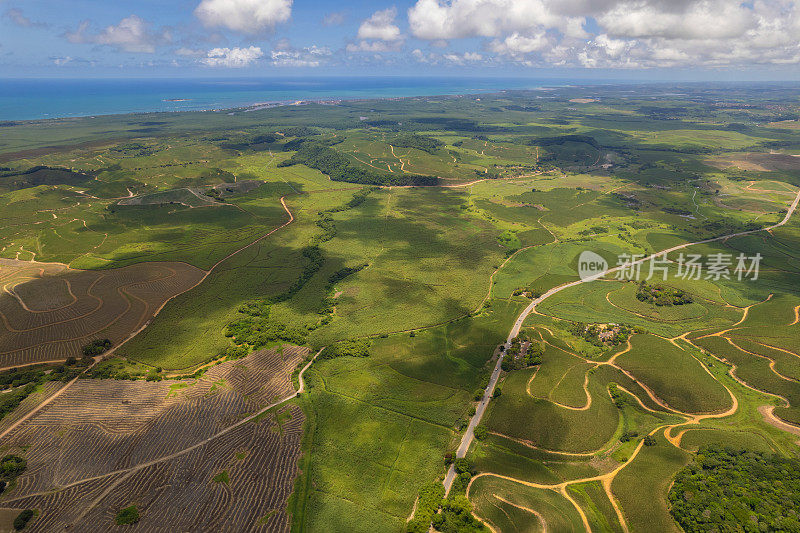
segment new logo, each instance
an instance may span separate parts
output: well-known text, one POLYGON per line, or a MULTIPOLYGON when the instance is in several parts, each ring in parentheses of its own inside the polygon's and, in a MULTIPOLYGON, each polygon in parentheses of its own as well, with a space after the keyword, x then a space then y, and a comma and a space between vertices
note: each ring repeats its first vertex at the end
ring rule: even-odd
POLYGON ((578 260, 578 272, 579 276, 582 281, 591 281, 601 276, 608 268, 608 263, 603 257, 596 253, 587 250, 581 253, 578 260))

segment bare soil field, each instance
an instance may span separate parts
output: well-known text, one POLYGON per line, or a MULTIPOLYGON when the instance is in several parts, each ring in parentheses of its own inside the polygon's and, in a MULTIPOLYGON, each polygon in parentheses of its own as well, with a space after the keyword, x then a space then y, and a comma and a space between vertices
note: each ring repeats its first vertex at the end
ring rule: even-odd
POLYGON ((723 156, 718 156, 708 161, 711 165, 721 169, 736 167, 742 170, 757 171, 781 171, 800 170, 800 156, 795 156, 790 154, 770 153, 741 153, 737 154, 727 154, 723 156))
POLYGON ((28 262, 0 258, 0 368, 82 356, 82 348, 95 339, 108 338, 116 346, 148 322, 168 299, 198 284, 206 272, 185 263, 149 262, 106 271, 89 271, 70 269, 64 264, 28 262))
POLYGON ((300 408, 291 404, 226 432, 220 432, 267 405, 294 392, 290 374, 307 353, 306 348, 286 347, 282 350, 261 350, 242 359, 214 365, 201 379, 153 382, 81 379, 57 399, 4 438, 4 447, 27 458, 29 468, 17 479, 17 486, 3 495, 3 507, 40 509, 41 515, 28 527, 33 531, 73 530, 80 531, 114 530, 114 517, 120 509, 136 504, 142 520, 133 528, 137 531, 178 531, 201 530, 228 531, 288 531, 290 521, 284 510, 296 476, 304 416, 300 408))

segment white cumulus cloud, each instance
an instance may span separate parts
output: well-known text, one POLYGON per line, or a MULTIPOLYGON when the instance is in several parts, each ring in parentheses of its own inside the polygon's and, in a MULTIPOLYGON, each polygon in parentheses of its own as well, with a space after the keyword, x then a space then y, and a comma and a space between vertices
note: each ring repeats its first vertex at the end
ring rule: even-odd
POLYGON ((389 52, 396 52, 402 49, 402 42, 400 41, 395 42, 375 41, 360 41, 357 43, 351 43, 347 44, 346 49, 347 52, 355 53, 362 52, 380 53, 389 52))
POLYGON ((800 64, 800 0, 573 0, 417 0, 407 12, 411 34, 432 43, 467 38, 484 38, 485 49, 507 60, 530 66, 553 65, 602 68, 701 67, 736 67, 759 64, 800 64))
POLYGON ((166 29, 154 30, 149 22, 135 15, 124 18, 116 25, 107 26, 104 30, 98 33, 89 33, 90 21, 83 21, 75 32, 66 32, 65 36, 68 41, 74 43, 87 43, 110 46, 126 52, 141 53, 154 53, 157 46, 171 41, 171 33, 166 29))
POLYGON ((480 61, 484 58, 481 54, 473 52, 466 52, 462 54, 453 53, 445 54, 444 53, 443 58, 449 62, 461 65, 465 64, 469 62, 475 62, 480 61))
POLYGON ((517 32, 515 32, 501 40, 495 39, 489 44, 489 48, 496 53, 511 55, 526 54, 543 51, 552 45, 544 32, 539 33, 530 37, 522 35, 517 32))
POLYGON ((360 39, 371 39, 387 41, 395 41, 401 39, 402 37, 399 27, 395 23, 397 12, 396 8, 392 7, 384 10, 375 12, 372 16, 362 22, 359 28, 357 36, 360 39))
POLYGON ((338 12, 333 12, 328 14, 323 17, 323 24, 326 26, 338 26, 342 25, 345 21, 345 13, 340 11, 338 12))
POLYGON ((473 36, 494 37, 513 32, 526 32, 546 27, 559 28, 565 33, 583 35, 584 17, 566 16, 555 11, 552 7, 553 1, 537 0, 453 0, 449 1, 431 0, 418 0, 416 4, 409 9, 408 16, 412 33, 417 37, 431 40, 442 39, 447 40, 473 36))
POLYGON ((279 67, 316 67, 320 66, 332 56, 332 51, 327 47, 319 47, 314 45, 307 47, 299 48, 295 48, 286 40, 282 40, 276 44, 275 48, 271 53, 272 65, 279 67))
POLYGON ((201 59, 202 64, 212 67, 240 68, 251 65, 265 55, 260 47, 251 46, 247 48, 213 48, 207 52, 207 57, 201 59))
POLYGON ((255 34, 273 29, 277 24, 287 22, 291 16, 292 0, 202 0, 194 12, 198 19, 207 27, 224 27, 234 31, 249 34, 255 34))
POLYGON ((29 18, 18 8, 12 8, 5 11, 4 17, 8 19, 18 26, 26 28, 42 28, 47 27, 47 24, 33 21, 29 18))

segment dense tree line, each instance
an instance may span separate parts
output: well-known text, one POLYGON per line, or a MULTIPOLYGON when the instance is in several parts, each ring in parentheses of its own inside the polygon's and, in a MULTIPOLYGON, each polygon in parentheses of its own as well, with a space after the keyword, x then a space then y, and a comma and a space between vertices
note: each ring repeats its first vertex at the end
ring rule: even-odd
MULTIPOLYGON (((234 344, 241 347, 245 345, 253 349, 259 349, 273 342, 282 341, 300 345, 304 344, 308 333, 307 329, 284 324, 270 317, 270 309, 272 304, 288 300, 303 288, 308 281, 320 270, 324 262, 322 251, 316 246, 310 246, 303 249, 302 254, 305 263, 300 276, 286 291, 273 297, 245 303, 238 310, 244 317, 227 325, 225 329, 225 335, 233 340, 234 344)), ((227 348, 222 355, 240 355, 240 351, 227 348)))
POLYGON ((368 357, 370 354, 371 342, 367 339, 354 339, 339 342, 326 347, 322 352, 319 357, 323 359, 331 359, 341 357, 368 357))
POLYGON ((51 368, 49 373, 45 372, 46 365, 30 367, 25 369, 12 368, 0 374, 0 390, 12 389, 0 395, 0 419, 15 409, 24 399, 37 390, 38 386, 50 381, 68 381, 80 374, 82 370, 92 362, 91 358, 78 361, 74 358, 68 358, 65 364, 55 366, 51 368))
POLYGON ((579 143, 585 143, 599 150, 600 146, 596 139, 587 135, 569 134, 571 135, 566 135, 550 137, 542 137, 530 139, 529 144, 535 146, 545 147, 547 146, 562 145, 568 142, 579 143))
POLYGON ((303 248, 302 255, 304 266, 299 278, 285 291, 277 295, 248 302, 240 306, 238 310, 242 317, 226 325, 224 334, 233 340, 233 344, 226 347, 219 355, 231 359, 244 357, 253 349, 258 349, 278 341, 282 341, 300 345, 305 345, 309 331, 326 324, 330 321, 333 305, 329 294, 334 284, 366 267, 367 263, 351 267, 343 267, 329 276, 325 290, 326 296, 318 313, 324 315, 320 323, 305 327, 288 325, 270 317, 271 305, 289 300, 298 293, 324 265, 325 257, 318 245, 331 239, 336 235, 336 226, 331 214, 344 211, 361 205, 375 188, 364 188, 357 192, 344 205, 320 212, 316 224, 323 232, 312 238, 312 245, 303 248))
POLYGON ((406 530, 407 533, 428 533, 434 515, 438 512, 444 497, 444 487, 442 483, 438 482, 433 482, 420 490, 413 519, 407 523, 406 530))
POLYGON ((669 499, 672 515, 687 533, 714 532, 800 532, 800 459, 783 457, 716 446, 708 446, 699 451, 692 462, 678 473, 669 492, 669 499))
POLYGON ((334 220, 332 214, 351 209, 360 205, 365 201, 368 195, 377 188, 365 188, 359 191, 347 202, 343 205, 325 210, 319 212, 316 224, 322 231, 322 233, 312 238, 312 244, 318 244, 329 241, 335 237, 337 232, 334 220))
POLYGON ((423 487, 420 491, 414 518, 406 526, 406 533, 419 533, 428 532, 431 526, 437 531, 444 533, 488 533, 489 529, 479 520, 473 516, 471 504, 465 495, 466 487, 470 480, 478 472, 471 460, 464 458, 452 459, 452 454, 447 454, 445 463, 446 467, 452 464, 457 475, 452 486, 449 494, 445 499, 443 485, 439 482, 423 487))
POLYGON ((445 144, 441 141, 431 137, 415 134, 409 134, 405 135, 401 135, 389 143, 397 147, 417 149, 428 153, 433 154, 445 144))
POLYGON ((395 174, 380 172, 360 167, 344 155, 329 147, 319 142, 303 142, 292 157, 282 162, 277 166, 290 166, 296 164, 302 164, 320 171, 329 176, 331 180, 337 181, 387 186, 391 185, 396 186, 405 185, 428 186, 438 184, 438 178, 434 176, 427 176, 411 174, 395 174))

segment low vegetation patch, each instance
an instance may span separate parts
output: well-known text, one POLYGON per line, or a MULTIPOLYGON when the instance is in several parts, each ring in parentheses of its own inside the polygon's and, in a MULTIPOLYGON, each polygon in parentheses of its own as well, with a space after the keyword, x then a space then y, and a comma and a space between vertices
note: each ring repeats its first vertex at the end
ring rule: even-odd
POLYGON ((30 520, 35 516, 34 510, 27 509, 20 512, 14 519, 13 526, 15 530, 20 531, 24 529, 27 525, 30 520))
POLYGON ((223 470, 217 474, 212 478, 212 481, 216 483, 220 483, 229 484, 230 480, 230 478, 227 470, 223 470))
POLYGON ((27 461, 23 458, 13 454, 9 454, 0 459, 0 493, 4 492, 7 486, 12 485, 20 474, 21 475, 27 469, 27 461))
POLYGON ((86 356, 94 356, 99 355, 105 352, 111 348, 112 344, 110 340, 106 338, 107 339, 98 339, 88 344, 83 347, 83 354, 86 356))
POLYGON ((331 359, 339 357, 368 357, 370 353, 371 342, 367 339, 360 339, 356 340, 346 340, 332 345, 325 348, 319 356, 323 359, 331 359))
POLYGON ((117 525, 130 525, 134 524, 138 522, 140 518, 138 509, 136 505, 132 505, 119 511, 116 516, 115 521, 117 525))
POLYGON ((663 285, 651 285, 642 280, 639 285, 636 294, 636 298, 640 301, 649 303, 658 306, 664 306, 683 305, 693 303, 693 297, 683 290, 663 285))

